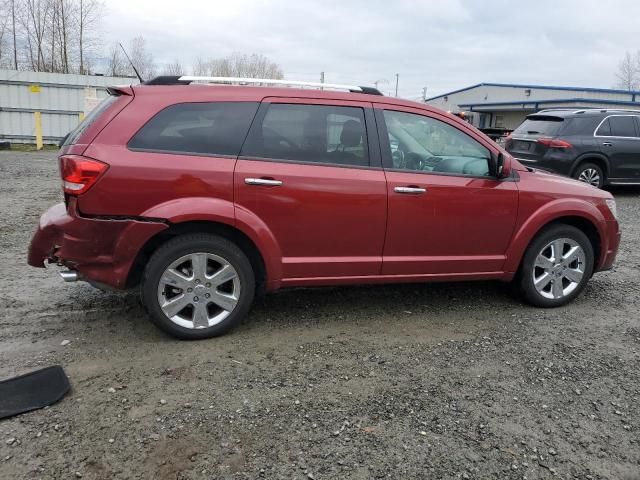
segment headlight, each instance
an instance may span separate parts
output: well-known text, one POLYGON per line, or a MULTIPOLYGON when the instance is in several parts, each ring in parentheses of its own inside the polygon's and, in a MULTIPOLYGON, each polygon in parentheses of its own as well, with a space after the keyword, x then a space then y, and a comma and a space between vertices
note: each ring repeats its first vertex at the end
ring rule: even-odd
POLYGON ((615 199, 605 199, 606 203, 613 216, 617 219, 617 210, 616 203, 615 199))

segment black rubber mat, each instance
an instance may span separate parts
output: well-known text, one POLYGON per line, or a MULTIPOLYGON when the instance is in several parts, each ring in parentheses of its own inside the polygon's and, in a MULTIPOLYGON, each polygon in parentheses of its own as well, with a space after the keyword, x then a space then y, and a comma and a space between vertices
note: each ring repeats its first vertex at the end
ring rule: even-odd
POLYGON ((62 399, 71 387, 62 366, 53 366, 0 382, 0 419, 13 416, 50 405, 62 399))

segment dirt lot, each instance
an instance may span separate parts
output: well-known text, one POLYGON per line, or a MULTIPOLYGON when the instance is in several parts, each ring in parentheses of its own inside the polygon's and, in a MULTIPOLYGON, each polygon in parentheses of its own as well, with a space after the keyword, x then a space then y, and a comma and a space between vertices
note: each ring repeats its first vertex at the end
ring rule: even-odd
POLYGON ((149 324, 134 294, 105 294, 83 283, 65 284, 52 272, 26 266, 26 249, 37 219, 46 207, 61 200, 55 153, 0 153, 0 270, 4 286, 0 302, 0 380, 53 364, 64 365, 74 390, 51 408, 0 421, 0 479, 40 478, 157 479, 229 478, 352 479, 385 478, 523 478, 640 479, 640 223, 640 189, 615 190, 624 236, 616 270, 596 275, 576 303, 558 310, 540 310, 523 305, 500 283, 441 284, 283 291, 258 302, 247 321, 231 334, 219 339, 187 343, 170 339, 149 324))

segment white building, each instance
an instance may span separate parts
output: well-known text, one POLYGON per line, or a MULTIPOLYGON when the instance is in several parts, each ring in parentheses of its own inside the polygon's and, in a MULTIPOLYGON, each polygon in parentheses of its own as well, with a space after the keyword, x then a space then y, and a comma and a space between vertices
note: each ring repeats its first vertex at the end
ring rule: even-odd
POLYGON ((35 112, 40 112, 42 131, 44 143, 56 143, 78 124, 81 119, 103 98, 107 95, 106 87, 111 85, 138 84, 137 78, 116 77, 7 70, 0 70, 0 141, 8 141, 14 143, 35 143, 36 130, 34 116, 35 112))
POLYGON ((564 108, 617 108, 640 109, 640 91, 634 91, 594 88, 547 86, 489 83, 481 83, 424 100, 428 104, 453 113, 464 113, 474 126, 483 129, 501 129, 512 130, 519 126, 527 115, 543 109, 564 108))

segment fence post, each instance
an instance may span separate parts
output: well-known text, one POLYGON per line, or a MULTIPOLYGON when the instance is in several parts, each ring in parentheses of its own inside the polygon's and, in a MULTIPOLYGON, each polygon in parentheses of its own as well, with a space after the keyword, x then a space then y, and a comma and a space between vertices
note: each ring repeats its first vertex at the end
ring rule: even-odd
POLYGON ((37 150, 41 150, 43 147, 42 126, 41 119, 41 112, 37 111, 34 114, 35 126, 36 142, 36 146, 37 150))

